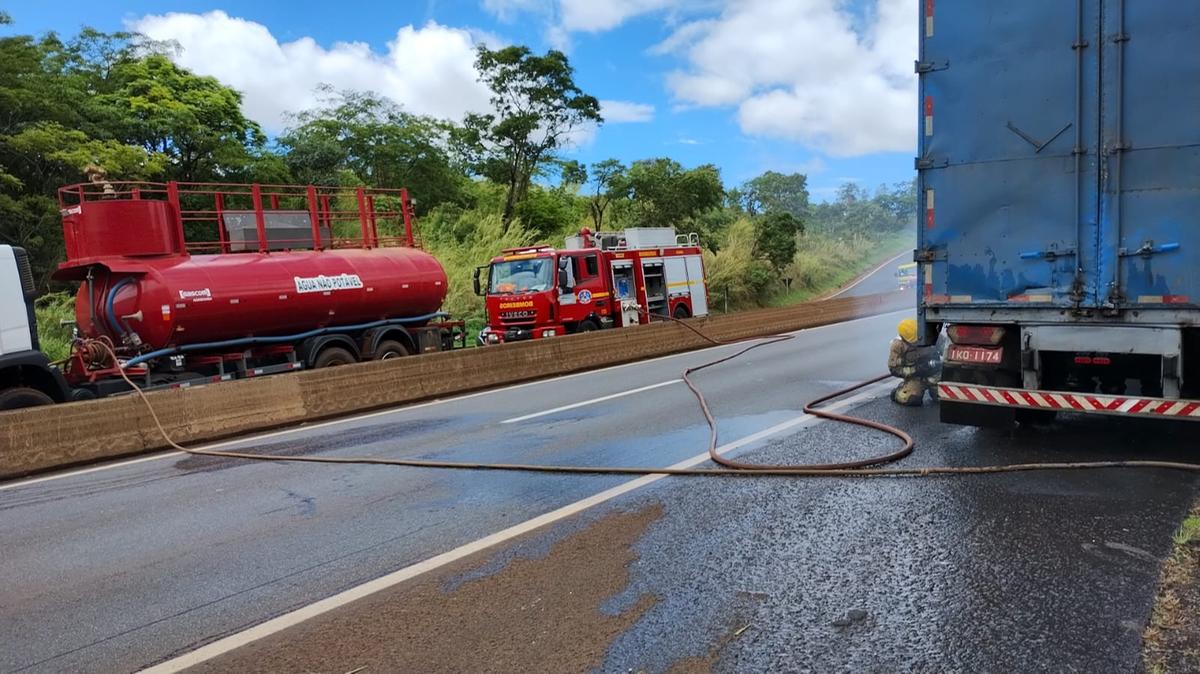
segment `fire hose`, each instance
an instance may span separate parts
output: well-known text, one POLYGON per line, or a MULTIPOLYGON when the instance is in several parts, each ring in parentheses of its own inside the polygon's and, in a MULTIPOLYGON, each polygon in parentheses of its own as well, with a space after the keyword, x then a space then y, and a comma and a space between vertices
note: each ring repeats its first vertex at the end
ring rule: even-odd
MULTIPOLYGON (((794 335, 774 335, 726 342, 712 338, 685 320, 661 317, 681 325, 715 346, 725 346, 752 340, 759 340, 734 353, 684 370, 682 379, 700 406, 709 429, 708 456, 719 468, 681 468, 626 466, 587 466, 357 457, 322 457, 264 454, 249 452, 188 448, 174 441, 163 425, 146 393, 120 369, 121 376, 145 405, 165 443, 178 451, 191 455, 259 461, 334 464, 369 465, 443 469, 532 472, 541 473, 607 475, 664 475, 700 477, 740 477, 763 476, 790 477, 914 477, 1008 473, 1032 471, 1125 468, 1153 468, 1200 472, 1200 464, 1151 460, 1025 463, 979 466, 881 467, 908 457, 914 450, 914 440, 908 433, 894 426, 864 418, 823 410, 821 405, 890 378, 882 375, 812 400, 803 407, 804 412, 815 417, 867 428, 894 436, 903 444, 900 448, 889 453, 853 461, 811 464, 757 464, 725 458, 718 450, 718 424, 706 398, 690 375, 734 360, 753 350, 794 339, 794 335)), ((115 360, 111 345, 99 341, 115 360)))

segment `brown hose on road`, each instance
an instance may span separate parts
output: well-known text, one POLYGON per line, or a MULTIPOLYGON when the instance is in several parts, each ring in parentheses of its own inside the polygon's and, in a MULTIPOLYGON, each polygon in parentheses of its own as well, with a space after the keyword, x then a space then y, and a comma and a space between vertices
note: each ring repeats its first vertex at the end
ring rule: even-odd
MULTIPOLYGON (((891 375, 883 375, 821 397, 806 404, 803 409, 812 416, 869 428, 893 435, 902 441, 903 447, 888 454, 855 461, 820 464, 768 465, 747 463, 725 458, 718 451, 718 425, 705 397, 689 375, 731 361, 752 350, 792 340, 793 334, 748 339, 764 339, 734 353, 683 371, 683 379, 699 403, 710 430, 708 453, 712 460, 723 467, 714 469, 641 467, 635 466, 581 466, 509 463, 496 463, 363 457, 324 457, 279 455, 217 450, 190 449, 175 442, 163 426, 149 398, 121 369, 121 375, 146 406, 159 432, 169 446, 186 454, 258 461, 391 466, 446 469, 514 471, 564 474, 655 475, 729 477, 773 476, 784 477, 922 477, 939 475, 993 474, 1030 471, 1115 468, 1160 468, 1194 472, 1200 472, 1200 464, 1144 460, 1015 464, 984 466, 950 466, 899 468, 869 468, 903 459, 913 452, 914 442, 911 436, 899 428, 867 419, 822 410, 819 406, 876 383, 889 379, 891 375)), ((726 342, 711 338, 686 321, 669 318, 713 344, 722 346, 744 341, 726 342)))

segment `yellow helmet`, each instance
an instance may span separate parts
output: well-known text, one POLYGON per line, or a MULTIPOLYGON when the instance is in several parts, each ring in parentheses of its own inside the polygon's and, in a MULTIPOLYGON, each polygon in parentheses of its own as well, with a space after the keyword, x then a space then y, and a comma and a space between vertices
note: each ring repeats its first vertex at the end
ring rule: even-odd
POLYGON ((913 343, 917 341, 918 337, 918 324, 916 320, 912 318, 907 318, 898 323, 897 331, 900 338, 909 343, 913 343))

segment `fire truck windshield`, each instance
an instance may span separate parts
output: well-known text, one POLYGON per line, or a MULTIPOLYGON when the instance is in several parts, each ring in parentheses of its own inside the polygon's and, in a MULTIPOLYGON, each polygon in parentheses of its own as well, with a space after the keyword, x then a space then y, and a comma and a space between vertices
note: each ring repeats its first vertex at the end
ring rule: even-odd
POLYGON ((548 257, 517 260, 511 260, 493 263, 490 276, 489 294, 508 294, 545 291, 554 285, 554 273, 553 259, 548 257))

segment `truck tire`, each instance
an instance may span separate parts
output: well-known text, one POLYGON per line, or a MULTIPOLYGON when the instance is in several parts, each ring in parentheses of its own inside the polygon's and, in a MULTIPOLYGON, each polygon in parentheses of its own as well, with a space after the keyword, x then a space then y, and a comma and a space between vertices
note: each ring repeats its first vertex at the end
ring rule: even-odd
POLYGON ((54 404, 54 400, 50 396, 39 390, 27 387, 15 387, 0 391, 0 411, 10 410, 54 404))
POLYGON ((674 318, 681 320, 691 318, 691 313, 687 307, 687 306, 680 304, 675 309, 673 313, 674 318))
POLYGON ((385 340, 376 347, 374 354, 375 360, 385 360, 403 357, 409 355, 409 352, 405 345, 397 341, 391 340, 385 340))
POLYGON ((581 333, 594 331, 599 329, 597 323, 590 319, 588 319, 579 323, 576 328, 576 331, 581 333))
POLYGON ((317 369, 351 364, 357 362, 353 354, 349 351, 343 348, 335 346, 331 346, 323 350, 315 359, 313 367, 317 369))

